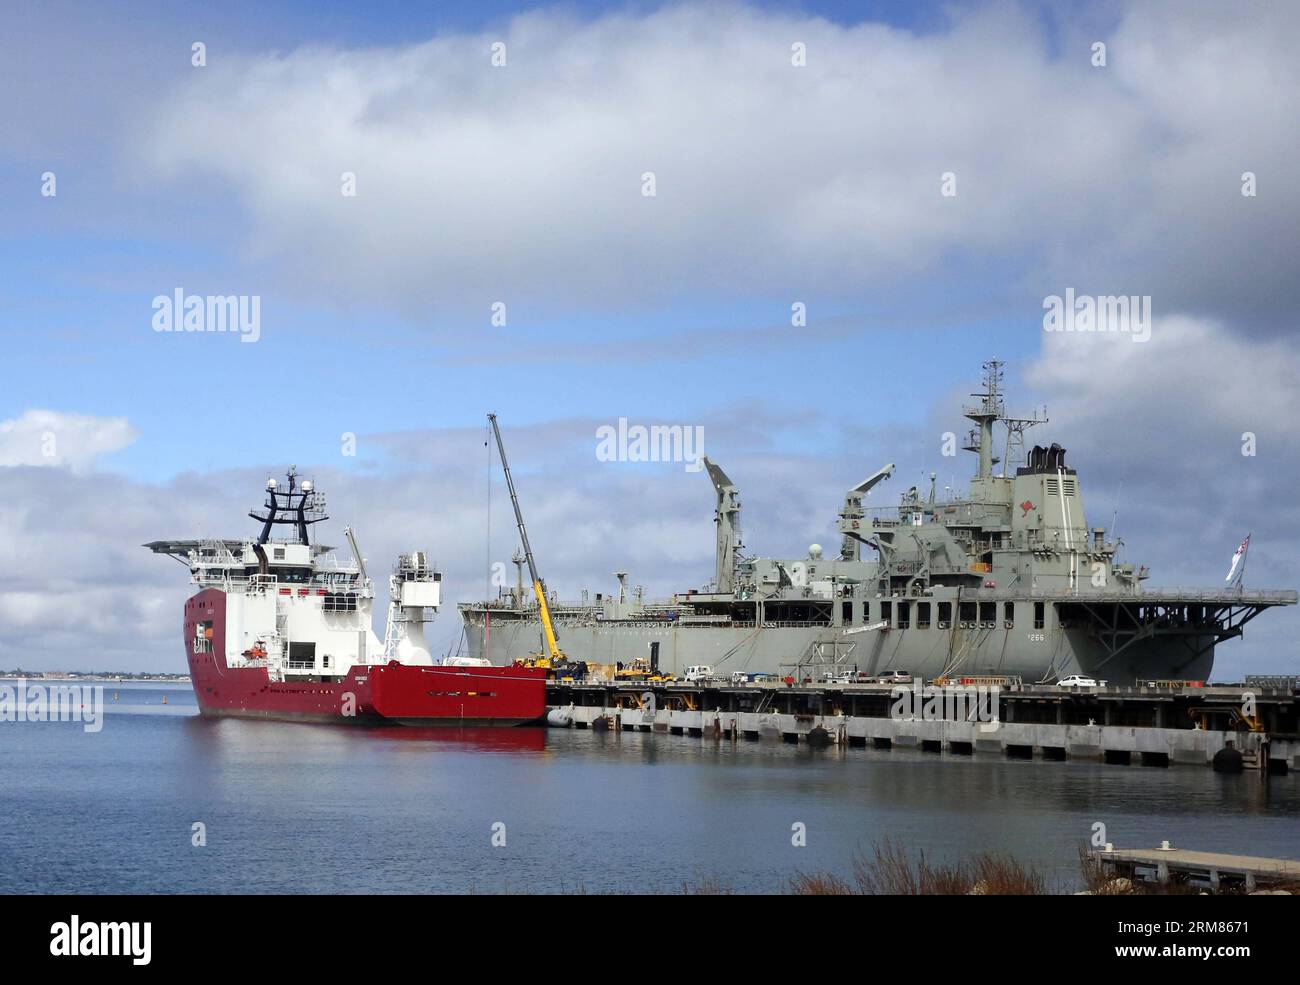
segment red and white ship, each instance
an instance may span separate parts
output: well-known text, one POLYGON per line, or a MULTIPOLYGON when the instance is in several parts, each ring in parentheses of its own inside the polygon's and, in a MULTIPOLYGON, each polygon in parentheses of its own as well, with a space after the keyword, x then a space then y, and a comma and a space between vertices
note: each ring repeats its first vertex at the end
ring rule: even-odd
POLYGON ((344 528, 353 563, 341 563, 331 548, 311 542, 310 527, 326 519, 324 497, 290 468, 284 487, 268 478, 263 513, 249 512, 263 526, 256 540, 155 541, 144 546, 185 563, 198 590, 184 603, 183 638, 197 702, 203 715, 348 723, 481 726, 517 725, 539 720, 545 715, 545 669, 492 666, 485 660, 457 657, 435 664, 424 639, 424 624, 433 618, 440 604, 441 576, 421 552, 400 555, 390 578, 388 616, 383 641, 372 628, 373 587, 351 528, 344 528), (276 540, 270 535, 280 526, 291 528, 293 536, 276 540))

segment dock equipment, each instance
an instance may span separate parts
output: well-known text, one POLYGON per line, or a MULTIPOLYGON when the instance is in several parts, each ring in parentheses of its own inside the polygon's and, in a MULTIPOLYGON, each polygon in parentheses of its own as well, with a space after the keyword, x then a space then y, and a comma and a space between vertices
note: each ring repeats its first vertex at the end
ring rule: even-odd
POLYGON ((552 669, 564 666, 569 662, 559 646, 558 635, 550 614, 545 585, 538 573, 508 462, 496 415, 490 412, 487 416, 494 434, 518 528, 537 603, 547 651, 540 659, 533 661, 533 665, 552 669))

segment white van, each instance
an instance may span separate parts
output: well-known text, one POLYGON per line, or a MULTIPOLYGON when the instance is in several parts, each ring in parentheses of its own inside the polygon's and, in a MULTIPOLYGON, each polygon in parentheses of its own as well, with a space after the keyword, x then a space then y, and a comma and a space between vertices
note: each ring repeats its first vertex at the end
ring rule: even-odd
POLYGON ((683 679, 689 683, 700 682, 712 678, 714 675, 713 667, 706 665, 693 665, 685 668, 683 679))

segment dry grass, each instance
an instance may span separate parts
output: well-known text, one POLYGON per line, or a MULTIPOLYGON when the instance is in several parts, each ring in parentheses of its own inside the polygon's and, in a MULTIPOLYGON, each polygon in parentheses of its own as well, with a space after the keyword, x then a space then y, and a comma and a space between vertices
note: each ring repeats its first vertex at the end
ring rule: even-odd
MULTIPOLYGON (((1075 892, 1076 886, 1052 888, 1040 869, 1003 854, 985 852, 954 864, 935 864, 920 850, 912 856, 900 841, 887 839, 875 844, 870 854, 860 853, 852 860, 848 875, 825 872, 800 872, 788 880, 786 891, 793 895, 835 895, 1036 896, 1075 892)), ((1078 851, 1082 888, 1091 895, 1197 895, 1208 891, 1204 887, 1175 880, 1165 884, 1115 877, 1090 856, 1088 843, 1081 841, 1078 851)), ((677 888, 682 895, 734 895, 735 889, 711 875, 700 874, 693 880, 683 879, 677 888)), ((561 883, 560 893, 586 896, 590 891, 582 881, 570 885, 561 883)), ((633 892, 672 893, 672 886, 640 886, 633 892)), ((1266 887, 1286 890, 1300 896, 1300 886, 1279 884, 1266 887)), ((1224 895, 1238 895, 1245 891, 1240 886, 1224 887, 1224 895)))
POLYGON ((809 874, 799 873, 790 880, 790 892, 795 895, 855 895, 854 890, 845 880, 830 874, 809 874))
POLYGON ((707 895, 711 896, 734 895, 734 890, 713 877, 702 877, 696 882, 683 881, 681 889, 683 895, 707 895))
POLYGON ((1114 878, 1106 872, 1102 865, 1090 855, 1088 843, 1084 841, 1079 844, 1078 851, 1080 871, 1084 890, 1093 895, 1119 895, 1114 878))
POLYGON ((861 853, 853 860, 850 879, 827 873, 800 873, 790 880, 789 891, 796 895, 1042 895, 1048 894, 1047 880, 1036 867, 1027 866, 1011 857, 992 853, 982 853, 967 861, 954 864, 933 864, 919 851, 914 860, 901 843, 892 840, 876 843, 870 856, 861 853))

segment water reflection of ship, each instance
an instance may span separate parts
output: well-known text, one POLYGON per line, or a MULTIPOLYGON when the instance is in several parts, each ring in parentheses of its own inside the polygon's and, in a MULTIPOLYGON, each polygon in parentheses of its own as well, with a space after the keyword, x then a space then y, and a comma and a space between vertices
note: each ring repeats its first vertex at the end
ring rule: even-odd
POLYGON ((538 727, 529 727, 508 729, 492 728, 469 728, 409 726, 380 726, 356 732, 368 739, 378 739, 408 743, 436 744, 456 747, 465 751, 514 753, 523 752, 542 752, 545 748, 546 730, 538 727))

